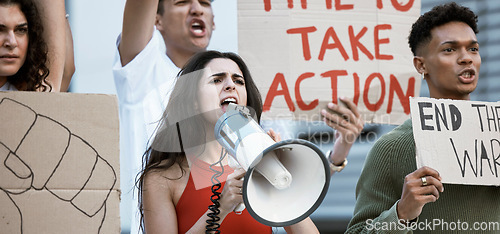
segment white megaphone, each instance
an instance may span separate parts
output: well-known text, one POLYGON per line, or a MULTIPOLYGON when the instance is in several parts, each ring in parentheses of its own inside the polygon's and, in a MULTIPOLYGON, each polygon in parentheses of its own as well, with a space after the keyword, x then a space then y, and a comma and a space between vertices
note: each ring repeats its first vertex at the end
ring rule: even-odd
POLYGON ((330 179, 330 172, 326 158, 320 149, 308 141, 297 139, 283 141, 276 143, 258 124, 251 116, 247 107, 229 104, 226 113, 219 118, 215 127, 215 136, 217 140, 241 166, 246 172, 243 185, 243 199, 246 207, 251 216, 261 223, 270 226, 279 227, 292 225, 306 218, 316 210, 323 200, 327 192, 330 179))

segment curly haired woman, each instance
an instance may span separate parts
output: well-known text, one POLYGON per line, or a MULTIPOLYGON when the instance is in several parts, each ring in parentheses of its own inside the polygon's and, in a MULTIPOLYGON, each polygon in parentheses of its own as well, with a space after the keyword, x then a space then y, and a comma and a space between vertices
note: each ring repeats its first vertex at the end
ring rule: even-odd
POLYGON ((72 44, 68 39, 71 35, 65 17, 64 1, 52 1, 46 0, 35 2, 31 0, 0 0, 0 91, 14 90, 27 91, 65 91, 68 85, 63 85, 63 79, 70 79, 74 71, 72 44), (64 70, 65 66, 70 69, 64 70))

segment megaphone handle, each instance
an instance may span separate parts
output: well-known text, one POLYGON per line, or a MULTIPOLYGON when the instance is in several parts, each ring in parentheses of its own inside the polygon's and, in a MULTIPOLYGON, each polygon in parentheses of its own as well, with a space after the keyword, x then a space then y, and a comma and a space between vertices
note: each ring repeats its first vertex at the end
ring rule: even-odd
MULTIPOLYGON (((235 208, 233 211, 238 215, 242 214, 243 210, 246 208, 244 203, 242 202, 243 203, 239 203, 235 208)), ((239 180, 243 181, 244 179, 244 177, 243 177, 239 180)))
MULTIPOLYGON (((235 208, 233 211, 238 215, 242 214, 243 210, 246 208, 244 203, 242 202, 243 203, 239 203, 235 208)), ((243 177, 239 180, 243 180, 245 178, 243 177)))
POLYGON ((239 203, 233 211, 238 215, 242 214, 243 210, 246 208, 244 203, 240 203, 240 205, 239 203))
MULTIPOLYGON (((238 170, 236 169, 242 168, 236 159, 235 160, 232 156, 228 158, 228 163, 231 168, 233 168, 233 170, 238 170)), ((245 207, 244 203, 241 203, 237 205, 233 211, 237 214, 240 215, 246 207, 245 207)), ((241 180, 245 179, 243 178, 239 179, 241 180)))

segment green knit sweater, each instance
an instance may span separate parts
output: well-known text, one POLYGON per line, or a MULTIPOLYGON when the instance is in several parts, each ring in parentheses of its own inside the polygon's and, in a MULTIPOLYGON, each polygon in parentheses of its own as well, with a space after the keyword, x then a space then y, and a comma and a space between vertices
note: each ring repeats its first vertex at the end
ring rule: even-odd
POLYGON ((407 121, 379 139, 368 154, 363 170, 356 187, 356 204, 353 216, 345 233, 439 233, 443 232, 452 233, 500 233, 500 187, 444 184, 444 191, 436 202, 426 204, 416 222, 407 228, 403 225, 399 224, 396 210, 396 206, 401 196, 405 176, 416 170, 415 145, 412 129, 411 120, 407 121))

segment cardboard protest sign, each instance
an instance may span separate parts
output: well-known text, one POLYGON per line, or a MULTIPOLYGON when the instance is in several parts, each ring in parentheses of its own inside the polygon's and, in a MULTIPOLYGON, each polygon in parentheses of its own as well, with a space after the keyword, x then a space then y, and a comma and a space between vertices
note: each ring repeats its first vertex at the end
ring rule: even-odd
POLYGON ((461 101, 426 98, 411 98, 410 102, 413 131, 416 147, 416 158, 418 167, 427 166, 437 170, 443 179, 443 183, 500 186, 500 102, 461 101))
POLYGON ((119 204, 119 160, 118 113, 116 97, 109 95, 55 93, 18 92, 0 92, 0 229, 2 233, 18 234, 41 233, 120 233, 119 204))
POLYGON ((341 96, 350 97, 358 106, 367 122, 398 124, 407 119, 410 113, 408 97, 418 96, 421 82, 413 66, 412 60, 413 56, 408 46, 407 39, 412 24, 420 14, 420 0, 386 1, 323 0, 319 1, 295 0, 238 0, 238 41, 239 53, 246 61, 262 95, 264 106, 263 119, 276 118, 286 118, 310 120, 320 120, 319 111, 332 101, 336 104, 341 96))

